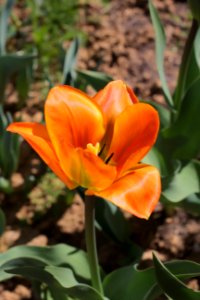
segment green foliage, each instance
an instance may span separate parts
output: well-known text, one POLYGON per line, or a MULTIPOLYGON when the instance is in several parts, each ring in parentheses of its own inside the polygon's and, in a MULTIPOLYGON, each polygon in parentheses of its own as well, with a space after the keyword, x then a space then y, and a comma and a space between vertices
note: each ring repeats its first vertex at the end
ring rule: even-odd
POLYGON ((200 105, 200 65, 199 61, 200 37, 200 26, 194 19, 186 42, 182 60, 180 67, 178 82, 171 103, 167 95, 166 84, 163 72, 165 40, 164 30, 156 9, 151 0, 149 0, 149 5, 152 21, 156 34, 156 56, 157 66, 166 100, 168 105, 165 107, 159 104, 153 104, 159 113, 161 122, 161 128, 157 142, 154 149, 153 148, 143 161, 154 165, 160 169, 162 177, 163 192, 161 198, 165 204, 170 202, 184 207, 192 212, 197 205, 197 196, 200 192, 200 181, 199 162, 196 160, 200 153, 199 117, 200 105))
POLYGON ((165 161, 163 156, 159 150, 155 147, 153 147, 148 153, 142 161, 144 163, 155 166, 160 172, 163 176, 166 176, 168 171, 167 170, 166 162, 165 161))
POLYGON ((97 201, 95 206, 96 212, 96 219, 100 227, 106 232, 114 239, 122 243, 127 243, 129 240, 130 234, 130 230, 128 226, 127 222, 121 211, 118 210, 116 206, 115 206, 111 203, 102 199, 99 201, 97 201))
POLYGON ((194 194, 193 194, 189 196, 185 199, 177 204, 179 205, 179 206, 185 209, 189 212, 195 215, 199 215, 200 213, 200 193, 196 193, 194 194))
POLYGON ((2 235, 5 229, 6 224, 6 220, 5 215, 2 209, 0 207, 0 237, 2 235))
POLYGON ((159 285, 162 289, 165 294, 166 294, 174 300, 187 299, 193 300, 197 300, 200 299, 200 292, 194 291, 193 290, 186 287, 178 278, 186 278, 190 277, 199 276, 200 274, 200 265, 196 265, 191 268, 187 268, 184 270, 185 263, 183 261, 181 267, 182 268, 181 273, 176 274, 176 276, 165 266, 161 262, 154 254, 154 262, 156 277, 159 285))
POLYGON ((30 84, 32 80, 32 76, 33 60, 36 57, 33 55, 27 55, 11 54, 8 54, 0 56, 0 96, 1 102, 4 102, 6 97, 6 87, 9 82, 13 83, 18 93, 19 103, 18 101, 18 106, 22 106, 27 98, 30 86, 30 84))
MULTIPOLYGON (((167 285, 168 278, 163 278, 160 269, 157 264, 158 259, 157 261, 154 257, 155 268, 150 268, 143 270, 138 269, 137 265, 130 266, 119 269, 113 272, 106 276, 103 283, 106 296, 111 300, 125 300, 129 299, 146 300, 156 300, 164 292, 166 292, 165 287, 163 290, 159 284, 165 280, 165 285, 167 285)), ((196 263, 189 261, 173 261, 162 264, 162 269, 167 268, 174 278, 179 278, 178 281, 183 285, 179 279, 188 279, 193 277, 200 276, 200 265, 196 263)), ((175 294, 178 287, 173 285, 172 287, 175 294)), ((186 297, 180 297, 178 298, 172 298, 175 299, 191 299, 186 297)))
POLYGON ((200 21, 200 4, 199 0, 188 0, 189 5, 194 19, 197 19, 195 20, 200 21))
POLYGON ((199 26, 197 21, 193 20, 188 36, 186 41, 179 71, 178 79, 173 99, 174 99, 174 104, 176 108, 178 114, 181 107, 183 99, 186 93, 190 87, 193 83, 193 82, 197 80, 200 74, 200 72, 197 61, 196 60, 197 55, 196 55, 194 47, 195 38, 198 31, 199 26))
POLYGON ((158 71, 162 85, 163 90, 166 100, 170 107, 171 105, 172 107, 172 98, 168 87, 164 70, 164 53, 166 42, 166 40, 164 28, 162 25, 157 11, 150 0, 149 1, 149 8, 153 25, 154 25, 155 34, 156 52, 156 60, 158 71))
POLYGON ((197 56, 195 55, 194 46, 191 50, 191 52, 188 64, 187 72, 186 73, 185 71, 186 75, 183 94, 184 94, 183 98, 181 100, 182 102, 185 96, 185 95, 191 87, 195 81, 196 81, 200 74, 199 73, 199 67, 196 60, 197 56))
POLYGON ((74 86, 75 86, 76 76, 77 78, 76 70, 75 70, 77 58, 80 42, 78 38, 76 38, 71 44, 69 48, 66 52, 65 57, 63 69, 63 84, 74 86))
POLYGON ((116 300, 125 300, 135 298, 139 300, 152 300, 157 299, 163 292, 175 299, 198 299, 199 292, 194 292, 185 286, 181 281, 195 277, 200 276, 200 265, 194 262, 188 261, 173 261, 163 264, 154 256, 154 267, 143 270, 139 270, 136 265, 121 268, 111 273, 104 278, 103 284, 106 297, 100 296, 97 291, 89 286, 91 278, 86 254, 82 251, 68 245, 59 244, 55 246, 40 247, 28 246, 17 246, 0 255, 0 281, 6 280, 15 276, 22 276, 33 282, 33 286, 37 285, 37 289, 40 295, 44 292, 44 282, 46 285, 46 293, 50 293, 53 300, 60 299, 81 299, 101 300, 105 299, 116 300))
POLYGON ((6 46, 7 34, 7 29, 8 19, 12 8, 15 2, 15 0, 7 0, 4 7, 1 12, 0 23, 0 55, 4 55, 6 53, 5 44, 6 46))
POLYGON ((123 214, 118 207, 107 201, 100 199, 100 201, 96 201, 95 208, 95 212, 96 220, 98 228, 102 230, 108 236, 114 241, 120 245, 128 254, 127 258, 127 262, 133 261, 138 261, 142 254, 142 249, 132 241, 131 236, 131 231, 128 223, 123 214))
POLYGON ((167 187, 163 192, 163 196, 172 202, 178 202, 184 199, 193 194, 198 193, 200 192, 199 177, 199 170, 200 166, 198 162, 193 161, 189 163, 178 171, 173 177, 171 181, 167 187))
POLYGON ((87 261, 87 257, 84 251, 79 250, 69 245, 59 244, 60 245, 46 247, 24 246, 17 246, 10 249, 5 253, 0 254, 0 281, 13 277, 13 275, 7 273, 3 270, 2 266, 12 260, 24 258, 29 258, 36 259, 47 265, 67 267, 70 267, 78 278, 87 282, 90 280, 90 274, 88 265, 87 261))
POLYGON ((196 34, 196 36, 194 42, 194 52, 197 64, 200 70, 200 46, 199 48, 200 42, 200 28, 199 28, 196 34))
POLYGON ((11 115, 8 113, 4 113, 3 110, 2 106, 0 106, 0 187, 3 191, 7 192, 11 191, 11 187, 9 181, 10 178, 14 171, 16 171, 18 164, 19 159, 19 155, 20 139, 18 135, 10 133, 11 132, 6 131, 7 126, 13 121, 11 115))
POLYGON ((80 43, 79 39, 75 39, 71 44, 69 48, 66 52, 65 57, 63 71, 63 84, 71 85, 85 91, 87 86, 89 85, 91 86, 97 91, 101 89, 108 83, 113 79, 109 76, 101 72, 94 71, 90 70, 81 70, 76 68, 76 64, 78 52, 80 44, 80 43))
POLYGON ((181 159, 192 159, 193 157, 197 157, 200 152, 200 146, 199 123, 200 99, 200 76, 190 87, 188 91, 183 99, 179 114, 176 120, 164 133, 164 135, 171 143, 174 142, 173 153, 172 152, 173 157, 181 159))
MULTIPOLYGON (((87 300, 103 300, 104 298, 100 296, 98 292, 87 284, 90 282, 90 273, 88 267, 87 257, 84 252, 73 247, 61 244, 60 245, 45 247, 17 246, 0 255, 0 281, 5 280, 16 275, 24 276, 25 278, 35 282, 45 283, 51 295, 52 299, 56 300, 59 299, 68 299, 68 296, 74 299, 87 300)), ((39 285, 40 292, 42 292, 42 285, 39 285)))
POLYGON ((5 101, 6 93, 6 87, 8 83, 12 82, 17 90, 19 98, 19 106, 23 105, 27 97, 32 77, 33 61, 36 55, 28 54, 26 55, 21 53, 7 54, 6 52, 6 48, 8 20, 12 7, 15 1, 7 0, 6 4, 2 10, 0 18, 0 101, 1 103, 5 101))
POLYGON ((55 204, 59 197, 60 198, 65 199, 66 195, 65 184, 58 178, 57 178, 55 174, 51 172, 48 172, 41 177, 38 183, 31 191, 28 195, 28 197, 30 200, 31 204, 35 206, 35 210, 40 213, 43 214, 54 204, 55 204))
POLYGON ((151 105, 158 111, 160 119, 160 123, 161 129, 165 128, 170 126, 171 118, 171 113, 168 107, 165 106, 161 104, 155 102, 151 100, 147 100, 149 101, 144 101, 147 103, 151 105))
POLYGON ((49 70, 53 71, 57 67, 59 59, 61 62, 62 53, 62 49, 61 45, 68 40, 70 40, 77 36, 81 34, 81 32, 76 26, 79 16, 78 6, 79 2, 78 0, 60 0, 59 4, 55 1, 47 0, 37 1, 33 0, 29 0, 28 4, 31 8, 31 12, 33 37, 34 44, 37 49, 40 69, 44 72, 45 70, 47 77, 49 70))
POLYGON ((37 182, 27 195, 31 208, 32 206, 33 213, 28 217, 24 216, 20 217, 20 220, 26 222, 28 221, 33 222, 37 222, 45 217, 49 217, 55 219, 59 218, 63 215, 63 211, 66 210, 69 205, 71 205, 74 199, 74 194, 75 194, 74 190, 68 190, 65 185, 55 174, 50 171, 41 176, 37 182))
POLYGON ((81 80, 87 84, 91 85, 94 89, 98 91, 99 90, 103 88, 108 83, 112 80, 112 77, 109 76, 101 72, 94 71, 88 70, 86 71, 80 70, 77 71, 80 80, 81 80))

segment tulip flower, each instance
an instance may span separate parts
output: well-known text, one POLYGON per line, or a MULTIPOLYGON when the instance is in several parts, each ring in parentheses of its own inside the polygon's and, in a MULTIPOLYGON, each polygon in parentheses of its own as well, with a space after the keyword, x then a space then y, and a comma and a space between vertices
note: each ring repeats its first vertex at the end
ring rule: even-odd
POLYGON ((66 185, 70 190, 79 186, 83 187, 86 195, 94 195, 104 198, 134 215, 141 218, 148 218, 153 210, 159 199, 161 187, 159 171, 154 167, 140 162, 156 141, 159 128, 159 119, 158 114, 152 106, 139 102, 131 89, 119 79, 110 83, 93 97, 89 97, 81 91, 69 86, 62 85, 54 87, 50 91, 45 104, 45 125, 25 122, 12 123, 7 130, 21 135, 33 148, 53 171, 66 185))

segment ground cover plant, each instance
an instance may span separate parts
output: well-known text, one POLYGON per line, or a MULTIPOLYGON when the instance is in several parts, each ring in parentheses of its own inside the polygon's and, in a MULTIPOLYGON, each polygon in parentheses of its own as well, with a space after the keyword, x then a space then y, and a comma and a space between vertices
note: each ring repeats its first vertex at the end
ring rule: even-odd
POLYGON ((148 1, 144 3, 134 1, 99 3, 63 2, 69 17, 65 22, 65 11, 48 1, 34 2, 8 1, 2 5, 1 22, 2 59, 8 62, 5 69, 0 69, 3 79, 6 70, 6 80, 2 90, 0 163, 1 173, 0 247, 0 295, 4 300, 14 296, 23 299, 176 299, 199 299, 198 277, 200 273, 198 236, 199 232, 200 176, 199 154, 200 150, 199 128, 200 48, 200 6, 198 1, 179 2, 167 1, 148 1), (168 72, 165 61, 168 46, 166 36, 168 28, 167 20, 179 24, 182 15, 185 22, 182 38, 182 47, 177 43, 175 56, 180 62, 176 65, 177 79, 168 72), (138 82, 142 72, 145 90, 150 81, 147 62, 154 66, 154 76, 158 72, 160 82, 145 95, 141 86, 131 86, 131 73, 138 82), (12 55, 6 52, 16 51, 15 57, 20 59, 31 50, 31 65, 12 71, 12 55), (131 58, 137 64, 136 54, 141 52, 143 59, 147 57, 146 64, 138 65, 138 73, 131 72, 131 67, 125 58, 131 58), (132 43, 126 44, 131 38, 130 23, 132 30, 140 30, 134 37, 142 45, 139 52, 132 43), (117 18, 117 26, 127 26, 125 31, 109 31, 108 16, 112 25, 117 18), (31 68, 33 89, 23 75, 31 68), (152 56, 143 49, 148 47, 149 37, 152 41, 152 56), (184 8, 181 17, 172 8, 184 8), (35 152, 24 142, 20 145, 21 139, 19 135, 25 139, 35 152), (115 63, 119 65, 120 73, 116 76, 115 63), (106 30, 104 35, 99 35, 99 28, 106 30), (145 28, 145 17, 150 21, 145 28), (20 91, 25 91, 20 99, 20 91), (124 24, 124 16, 128 17, 124 24), (24 20, 20 19, 22 13, 24 20))

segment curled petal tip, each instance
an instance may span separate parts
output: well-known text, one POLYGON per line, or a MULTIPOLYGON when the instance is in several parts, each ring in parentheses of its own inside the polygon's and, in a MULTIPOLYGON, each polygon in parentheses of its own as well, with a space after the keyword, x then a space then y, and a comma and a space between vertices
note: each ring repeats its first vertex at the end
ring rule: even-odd
POLYGON ((99 192, 95 192, 94 194, 103 198, 104 198, 128 212, 140 218, 147 219, 149 218, 159 200, 161 190, 161 186, 160 175, 157 169, 154 167, 146 165, 142 165, 138 169, 129 172, 129 173, 115 181, 111 186, 106 189, 99 192))

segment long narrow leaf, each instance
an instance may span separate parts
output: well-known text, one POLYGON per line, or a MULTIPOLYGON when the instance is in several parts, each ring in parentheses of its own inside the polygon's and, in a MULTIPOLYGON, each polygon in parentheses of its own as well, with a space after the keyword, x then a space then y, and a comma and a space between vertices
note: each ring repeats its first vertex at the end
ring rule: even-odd
POLYGON ((6 220, 5 215, 2 209, 0 207, 0 234, 1 236, 3 232, 4 232, 6 224, 6 220))
POLYGON ((177 119, 174 124, 163 132, 164 136, 168 139, 170 139, 170 143, 173 147, 171 154, 176 158, 181 159, 191 159, 197 157, 200 153, 200 145, 199 122, 200 99, 200 76, 190 87, 183 98, 181 108, 177 119))
MULTIPOLYGON (((162 290, 158 284, 156 277, 155 270, 153 267, 142 270, 138 269, 136 264, 130 266, 124 267, 114 271, 105 277, 103 283, 105 294, 110 300, 125 300, 129 299, 142 300, 156 300, 162 294, 162 290)), ((179 279, 183 280, 195 277, 200 276, 200 264, 190 261, 181 261, 171 261, 164 264, 165 267, 179 279)), ((191 298, 181 298, 178 300, 185 300, 191 298)))
POLYGON ((41 261, 39 258, 31 258, 33 257, 26 258, 23 257, 9 261, 1 267, 8 273, 15 275, 19 275, 31 280, 36 280, 46 284, 49 288, 54 290, 57 295, 53 300, 64 299, 65 294, 73 299, 88 300, 104 300, 103 296, 100 295, 95 289, 88 285, 83 283, 79 283, 76 279, 72 270, 68 267, 54 266, 41 261))
POLYGON ((166 100, 170 107, 173 107, 173 101, 168 87, 164 70, 164 52, 166 44, 166 39, 164 29, 157 11, 153 4, 151 0, 149 0, 149 6, 150 14, 153 25, 155 32, 155 37, 156 55, 156 59, 157 67, 162 86, 163 90, 166 100))
POLYGON ((75 275, 83 281, 90 281, 90 273, 87 258, 85 252, 74 247, 68 245, 62 244, 57 244, 59 245, 45 247, 23 246, 17 246, 10 249, 6 252, 0 254, 0 281, 2 281, 14 277, 10 274, 6 273, 2 267, 3 265, 12 260, 23 258, 29 258, 36 259, 42 262, 47 265, 61 266, 65 266, 70 267, 73 271, 75 275))
POLYGON ((96 71, 88 70, 77 70, 77 73, 80 79, 82 79, 87 82, 87 84, 91 85, 97 91, 101 89, 112 80, 112 77, 104 73, 96 71))
POLYGON ((157 279, 158 282, 163 291, 174 300, 186 299, 195 300, 199 300, 200 298, 200 292, 193 291, 192 289, 187 288, 187 286, 182 283, 176 276, 169 271, 165 265, 161 263, 159 259, 154 255, 154 261, 155 271, 157 279))
POLYGON ((197 64, 200 70, 200 26, 198 30, 199 31, 197 31, 194 43, 194 51, 196 59, 197 64))
MULTIPOLYGON (((26 72, 27 78, 24 80, 23 78, 23 83, 19 86, 19 82, 18 81, 17 89, 21 97, 22 93, 22 84, 26 86, 31 83, 30 82, 29 83, 32 71, 33 61, 36 57, 34 54, 19 55, 17 54, 11 54, 9 55, 4 55, 0 56, 0 102, 3 102, 5 97, 5 93, 6 85, 9 81, 11 77, 11 76, 15 75, 17 78, 21 75, 19 74, 26 72)), ((24 87, 23 86, 23 97, 27 97, 25 95, 25 89, 27 94, 28 87, 24 87)))
POLYGON ((5 47, 7 36, 7 32, 8 18, 13 5, 15 1, 16 0, 7 0, 7 1, 4 8, 3 8, 0 20, 0 55, 2 55, 6 53, 5 47))
POLYGON ((63 73, 63 84, 74 85, 74 82, 76 77, 76 73, 75 69, 77 57, 79 46, 80 43, 78 38, 77 38, 71 43, 70 47, 66 53, 64 62, 63 73))

